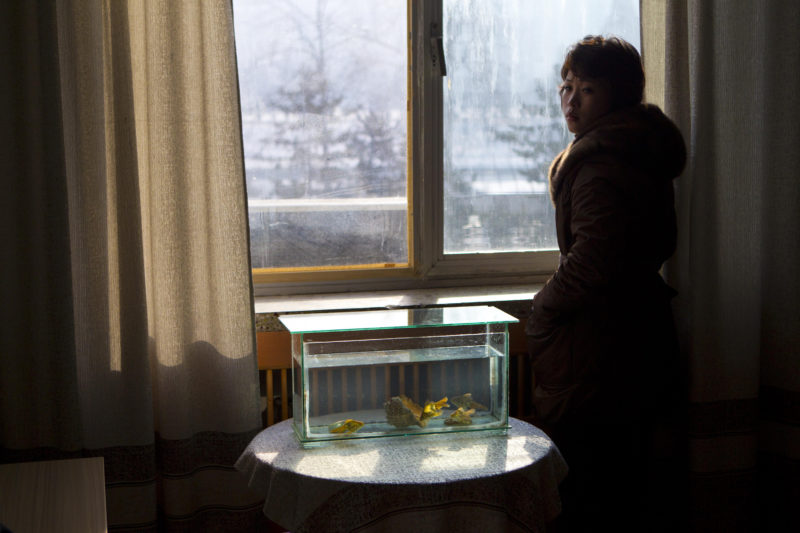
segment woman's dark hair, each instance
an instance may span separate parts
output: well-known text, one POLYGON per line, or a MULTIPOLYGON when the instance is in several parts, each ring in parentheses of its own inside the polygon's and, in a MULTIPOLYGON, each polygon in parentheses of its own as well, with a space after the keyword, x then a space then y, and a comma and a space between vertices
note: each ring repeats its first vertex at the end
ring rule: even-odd
POLYGON ((567 54, 560 72, 563 81, 566 77, 568 72, 572 71, 579 78, 603 79, 610 83, 612 94, 612 110, 641 103, 644 95, 645 78, 640 54, 635 47, 621 38, 588 35, 571 47, 567 54))

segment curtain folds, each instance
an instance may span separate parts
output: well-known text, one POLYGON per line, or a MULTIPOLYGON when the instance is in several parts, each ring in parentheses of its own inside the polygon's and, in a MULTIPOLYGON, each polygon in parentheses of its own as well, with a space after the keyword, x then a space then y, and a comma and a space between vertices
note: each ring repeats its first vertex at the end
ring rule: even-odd
POLYGON ((694 531, 795 531, 800 529, 800 515, 795 505, 800 499, 800 373, 797 366, 800 354, 800 253, 797 245, 800 241, 800 93, 792 89, 800 79, 800 50, 795 37, 800 3, 774 1, 742 2, 686 0, 662 3, 657 0, 643 0, 645 55, 649 78, 663 81, 663 96, 656 90, 647 96, 662 99, 667 112, 680 126, 688 143, 689 161, 686 172, 677 182, 677 205, 680 224, 678 251, 666 270, 669 282, 679 290, 675 310, 688 371, 688 443, 690 486, 690 518, 694 531), (651 45, 649 57, 646 42, 663 43, 663 50, 651 45))
POLYGON ((2 331, 0 369, 0 450, 3 462, 86 455, 105 457, 109 529, 232 530, 262 522, 261 505, 231 465, 261 425, 255 349, 247 219, 231 5, 229 1, 68 1, 4 2, 0 8, 0 40, 9 54, 2 62, 2 173, 10 178, 11 194, 2 195, 2 331))

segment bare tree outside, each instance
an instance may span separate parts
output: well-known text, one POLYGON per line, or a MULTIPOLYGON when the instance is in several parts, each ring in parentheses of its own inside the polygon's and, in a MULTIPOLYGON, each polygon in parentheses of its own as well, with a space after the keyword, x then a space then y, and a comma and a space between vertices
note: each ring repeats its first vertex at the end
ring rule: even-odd
POLYGON ((269 1, 249 2, 239 0, 234 8, 240 7, 249 15, 272 21, 260 30, 279 33, 281 38, 267 42, 265 54, 282 67, 266 75, 240 61, 240 78, 262 78, 262 85, 246 84, 252 95, 242 95, 248 192, 251 201, 251 251, 254 267, 290 267, 407 262, 406 161, 405 29, 396 25, 398 12, 404 17, 405 6, 397 2, 331 2, 324 0, 269 1), (371 203, 362 208, 348 199, 377 198, 373 204, 386 204, 388 209, 376 209, 371 203), (386 91, 385 82, 394 82, 393 91, 386 91), (385 30, 393 25, 394 34, 385 30), (396 73, 386 77, 387 70, 396 73))
MULTIPOLYGON (((358 265, 402 265, 408 263, 407 132, 407 55, 406 0, 233 0, 251 231, 251 252, 253 268, 295 268, 358 265)), ((577 0, 568 3, 549 0, 442 0, 444 45, 449 74, 442 80, 443 168, 444 254, 547 250, 556 247, 552 208, 547 191, 547 169, 553 158, 571 140, 562 120, 557 95, 558 69, 568 46, 588 33, 617 34, 638 46, 638 0, 577 0)))

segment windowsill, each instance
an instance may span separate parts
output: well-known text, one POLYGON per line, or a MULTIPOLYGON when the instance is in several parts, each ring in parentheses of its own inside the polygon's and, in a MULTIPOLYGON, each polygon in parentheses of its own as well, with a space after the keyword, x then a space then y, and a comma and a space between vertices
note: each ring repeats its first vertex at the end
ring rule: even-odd
POLYGON ((483 304, 488 304, 521 310, 517 314, 526 313, 534 294, 541 288, 542 284, 471 287, 460 287, 425 289, 340 293, 309 295, 277 296, 259 296, 255 298, 255 314, 268 314, 376 309, 483 304))

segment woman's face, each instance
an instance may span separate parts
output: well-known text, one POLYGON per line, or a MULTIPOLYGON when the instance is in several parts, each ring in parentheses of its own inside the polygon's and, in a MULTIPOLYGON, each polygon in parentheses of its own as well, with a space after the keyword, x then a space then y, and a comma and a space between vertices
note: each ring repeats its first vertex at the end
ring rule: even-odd
POLYGON ((603 80, 579 78, 570 70, 560 87, 561 105, 562 112, 565 118, 569 131, 577 135, 584 132, 591 124, 611 110, 612 97, 609 83, 603 80))

